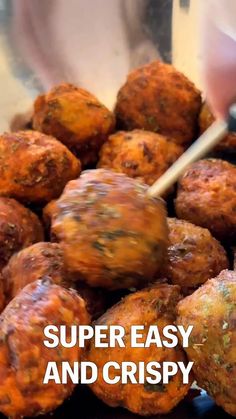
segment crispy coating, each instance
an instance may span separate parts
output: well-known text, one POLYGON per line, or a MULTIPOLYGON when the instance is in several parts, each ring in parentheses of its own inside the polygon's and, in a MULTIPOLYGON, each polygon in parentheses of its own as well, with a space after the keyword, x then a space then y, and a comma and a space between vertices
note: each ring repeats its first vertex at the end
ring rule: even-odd
POLYGON ((124 173, 129 176, 145 183, 151 185, 173 164, 182 153, 183 151, 182 147, 175 144, 170 140, 159 134, 142 130, 135 130, 128 132, 120 131, 109 137, 107 142, 103 146, 100 152, 100 159, 98 163, 98 167, 105 168, 124 173))
POLYGON ((189 221, 197 225, 208 228, 215 237, 230 242, 235 240, 236 236, 236 167, 228 162, 218 159, 201 160, 191 165, 179 182, 177 197, 175 201, 176 212, 178 217, 189 221))
MULTIPOLYGON (((47 277, 55 283, 64 287, 69 288, 75 287, 75 288, 78 293, 85 301, 87 310, 93 319, 99 317, 105 310, 105 304, 106 302, 104 292, 99 289, 92 289, 83 284, 74 284, 65 268, 63 252, 61 247, 58 243, 40 242, 26 248, 12 256, 7 264, 2 271, 2 276, 1 283, 4 287, 4 292, 7 302, 11 301, 26 285, 35 281, 41 278, 47 277)), ((0 295, 0 310, 1 308, 1 293, 0 295)))
MULTIPOLYGON (((95 362, 98 367, 98 379, 91 387, 92 391, 101 399, 110 406, 122 406, 139 415, 151 415, 167 413, 181 401, 187 393, 191 384, 183 386, 181 373, 177 373, 167 385, 161 384, 157 385, 147 384, 136 384, 126 383, 108 384, 104 381, 102 373, 104 364, 109 361, 114 360, 120 365, 125 361, 138 362, 142 361, 146 363, 154 360, 158 362, 169 361, 173 362, 186 361, 184 353, 180 347, 172 348, 159 348, 154 345, 144 348, 137 348, 131 347, 130 340, 130 326, 135 325, 145 324, 144 338, 140 338, 139 342, 145 342, 148 329, 150 325, 157 325, 161 335, 163 328, 167 325, 174 323, 176 316, 176 305, 180 298, 179 287, 165 284, 166 285, 157 285, 147 289, 131 294, 123 299, 120 303, 110 309, 99 319, 95 323, 95 325, 119 325, 125 328, 125 338, 124 336, 125 347, 121 348, 117 346, 114 348, 95 348, 93 339, 86 353, 86 360, 95 362)), ((114 376, 118 374, 116 370, 114 376)), ((112 378, 112 370, 110 374, 112 378)))
POLYGON ((189 359, 195 362, 193 368, 198 385, 207 390, 209 395, 213 397, 217 404, 224 408, 231 415, 236 416, 236 383, 235 379, 236 371, 236 331, 235 327, 236 311, 236 272, 224 270, 218 277, 210 280, 190 296, 181 301, 178 306, 178 323, 185 326, 193 325, 193 330, 191 334, 190 344, 186 351, 189 359))
POLYGON ((2 277, 2 275, 0 272, 0 313, 1 313, 6 305, 6 299, 4 289, 4 281, 2 277))
POLYGON ((38 218, 35 214, 13 199, 0 197, 0 271, 5 266, 12 255, 16 252, 32 244, 43 240, 44 236, 41 224, 38 218))
POLYGON ((50 232, 51 226, 51 220, 54 215, 55 217, 56 212, 56 208, 57 208, 56 204, 56 200, 52 200, 43 208, 42 215, 43 223, 47 237, 51 239, 51 241, 57 241, 52 237, 51 236, 50 232))
POLYGON ((179 72, 172 66, 159 61, 155 61, 131 72, 128 77, 126 82, 121 88, 118 94, 115 112, 118 123, 122 128, 130 130, 137 128, 145 129, 151 131, 158 132, 163 135, 171 138, 177 143, 186 146, 193 140, 197 129, 198 116, 201 105, 201 96, 200 92, 183 74, 179 72))
POLYGON ((48 361, 58 362, 58 368, 62 361, 68 361, 72 366, 75 361, 80 361, 82 350, 78 345, 71 348, 65 348, 60 344, 55 348, 48 348, 43 344, 44 338, 44 327, 50 324, 70 326, 74 324, 89 324, 90 319, 85 307, 85 302, 74 291, 70 291, 48 281, 37 281, 26 286, 21 292, 6 308, 0 318, 0 411, 6 415, 11 417, 34 416, 53 410, 63 402, 71 393, 74 387, 70 379, 67 384, 55 384, 54 380, 46 384, 42 384, 48 361))
POLYGON ((33 125, 34 129, 38 130, 56 137, 79 157, 83 166, 97 162, 98 152, 101 146, 109 134, 113 131, 115 123, 114 115, 90 93, 85 90, 72 85, 72 84, 65 83, 55 87, 47 93, 38 97, 35 102, 34 106, 33 125))
POLYGON ((0 136, 0 195, 11 197, 23 202, 32 203, 45 203, 59 196, 67 182, 80 174, 80 162, 66 147, 54 138, 35 131, 21 131, 13 133, 5 133, 0 136))
MULTIPOLYGON (((203 103, 199 117, 199 122, 200 132, 203 133, 215 120, 215 119, 207 103, 203 103)), ((232 151, 236 151, 236 134, 232 132, 231 132, 225 136, 214 149, 221 151, 226 151, 230 152, 232 151)))
POLYGON ((76 274, 77 279, 81 279, 93 287, 104 287, 110 289, 128 288, 134 286, 139 287, 152 280, 164 261, 168 240, 168 232, 165 208, 162 200, 148 197, 146 193, 147 186, 124 175, 103 169, 84 171, 79 179, 69 182, 60 198, 56 203, 56 215, 52 217, 52 235, 63 245, 65 260, 68 271, 76 274))
POLYGON ((71 282, 67 278, 64 263, 63 252, 59 244, 43 242, 40 242, 28 247, 13 255, 3 270, 2 274, 7 301, 11 301, 26 285, 39 279, 45 277, 49 277, 54 283, 70 288, 71 282))
POLYGON ((168 263, 166 264, 165 275, 174 284, 181 286, 182 293, 187 294, 191 293, 194 289, 198 287, 209 279, 217 275, 223 270, 228 268, 228 261, 226 253, 224 249, 221 245, 211 234, 207 229, 196 226, 186 221, 173 218, 168 219, 170 245, 168 249, 168 263))

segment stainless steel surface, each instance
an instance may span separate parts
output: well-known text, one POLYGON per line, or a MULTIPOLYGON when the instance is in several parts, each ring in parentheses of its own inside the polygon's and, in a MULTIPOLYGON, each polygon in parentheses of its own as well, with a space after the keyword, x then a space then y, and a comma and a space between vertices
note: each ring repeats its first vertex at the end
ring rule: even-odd
MULTIPOLYGON (((0 120, 0 131, 7 130, 12 124, 15 128, 18 123, 18 116, 29 110, 33 99, 38 93, 61 81, 69 81, 85 87, 99 97, 109 107, 113 106, 118 89, 124 81, 128 72, 133 68, 159 57, 167 61, 171 61, 172 11, 172 0, 48 0, 0 0, 0 120)), ((180 5, 179 0, 174 0, 175 8, 180 5)))

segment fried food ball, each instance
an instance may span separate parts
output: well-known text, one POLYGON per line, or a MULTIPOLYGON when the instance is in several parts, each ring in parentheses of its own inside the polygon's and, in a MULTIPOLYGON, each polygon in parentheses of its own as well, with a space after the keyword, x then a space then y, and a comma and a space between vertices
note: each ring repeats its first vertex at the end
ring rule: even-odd
POLYGON ((208 228, 215 237, 221 240, 234 241, 236 237, 236 167, 226 161, 218 159, 201 160, 191 165, 179 182, 177 197, 175 201, 176 212, 178 217, 189 221, 197 225, 208 228))
POLYGON ((128 132, 120 131, 109 137, 107 142, 103 146, 100 152, 100 159, 97 167, 111 169, 117 172, 122 172, 131 177, 139 180, 151 186, 175 161, 176 161, 183 151, 182 147, 180 147, 161 135, 155 133, 142 130, 135 130, 128 132))
POLYGON ((236 272, 224 270, 220 275, 215 278, 210 280, 190 296, 181 301, 178 306, 178 324, 185 326, 193 325, 193 329, 190 338, 190 344, 186 351, 189 359, 194 362, 193 369, 195 377, 199 386, 203 388, 213 397, 217 404, 224 408, 231 415, 236 416, 236 383, 235 379, 236 369, 236 354, 235 350, 236 340, 236 331, 235 327, 236 311, 236 272))
MULTIPOLYGON (((61 247, 58 243, 40 242, 28 247, 13 255, 2 271, 2 276, 0 285, 3 284, 5 296, 7 302, 11 301, 26 285, 35 281, 38 279, 46 277, 50 278, 53 282, 67 288, 71 288, 75 286, 65 268, 63 252, 61 247)), ((105 310, 105 296, 101 289, 91 289, 87 286, 83 284, 76 284, 75 289, 84 300, 86 304, 86 308, 93 319, 99 317, 105 310)), ((0 309, 1 307, 1 292, 0 294, 0 309)))
POLYGON ((22 131, 11 133, 5 133, 0 136, 0 195, 11 197, 23 202, 32 203, 45 203, 59 196, 67 182, 80 174, 80 162, 66 147, 54 138, 35 131, 22 131))
POLYGON ((12 255, 16 252, 32 244, 43 240, 44 236, 43 229, 39 220, 35 214, 13 199, 0 197, 0 271, 5 266, 12 255))
MULTIPOLYGON (((207 130, 215 120, 215 119, 207 103, 203 103, 199 117, 199 122, 200 132, 202 133, 207 130)), ((216 149, 216 150, 223 151, 236 151, 236 134, 232 132, 230 132, 217 144, 216 149)))
POLYGON ((93 287, 101 287, 112 289, 139 287, 152 280, 163 263, 166 254, 168 239, 168 232, 165 208, 162 200, 149 197, 146 193, 147 186, 124 175, 103 169, 84 171, 80 178, 68 183, 61 197, 57 200, 55 214, 52 218, 52 234, 63 246, 65 261, 68 271, 76 274, 76 279, 80 279, 93 287))
POLYGON ((188 294, 205 282, 209 279, 219 274, 222 270, 227 269, 229 265, 226 253, 222 246, 211 234, 207 229, 195 225, 183 220, 179 220, 175 218, 168 218, 169 234, 169 238, 170 244, 168 250, 168 262, 165 269, 165 275, 172 283, 180 286, 183 294, 188 294))
POLYGON ((173 362, 186 361, 185 355, 183 351, 179 346, 175 348, 158 348, 155 344, 145 348, 137 348, 131 347, 130 336, 130 329, 132 325, 136 325, 145 324, 145 330, 142 337, 139 342, 145 342, 148 330, 150 325, 157 325, 161 335, 164 327, 174 322, 176 318, 176 305, 180 298, 179 287, 177 286, 162 284, 131 294, 126 297, 119 303, 111 308, 100 318, 95 323, 95 325, 121 325, 125 330, 125 334, 124 339, 125 347, 121 348, 117 346, 114 348, 95 348, 94 340, 91 340, 85 356, 88 361, 95 362, 98 368, 98 378, 95 383, 90 386, 95 395, 112 407, 122 406, 139 415, 151 415, 167 413, 181 401, 187 393, 191 384, 187 385, 183 385, 182 380, 182 375, 178 372, 168 384, 151 385, 147 382, 144 384, 123 384, 119 382, 116 384, 108 384, 104 381, 102 372, 105 363, 114 359, 120 365, 125 361, 149 363, 154 360, 158 362, 169 361, 173 362))
POLYGON ((70 150, 80 158, 83 166, 97 162, 98 153, 101 146, 104 142, 109 134, 113 131, 115 124, 114 115, 90 93, 85 90, 72 85, 72 84, 65 83, 55 87, 47 93, 38 97, 35 102, 34 106, 33 125, 35 129, 54 136, 67 146, 70 150))
POLYGON ((128 77, 126 82, 121 88, 118 94, 115 112, 119 126, 122 128, 130 130, 138 128, 156 132, 171 138, 178 144, 186 146, 193 140, 197 130, 198 116, 201 105, 201 96, 200 92, 183 74, 179 72, 172 66, 159 61, 155 61, 131 72, 128 77))
POLYGON ((3 270, 2 275, 7 301, 11 301, 26 285, 39 279, 45 277, 49 277, 54 283, 70 288, 71 283, 67 277, 64 264, 63 252, 59 244, 55 243, 40 242, 28 247, 13 255, 3 270))
POLYGON ((85 307, 85 303, 75 292, 46 281, 37 281, 26 286, 11 302, 6 308, 0 317, 0 411, 7 416, 13 417, 34 416, 53 410, 63 402, 72 392, 74 385, 70 379, 67 384, 55 384, 54 380, 46 384, 42 384, 48 362, 53 361, 59 363, 66 361, 73 365, 74 361, 79 361, 83 350, 77 345, 70 348, 65 348, 60 344, 55 348, 47 348, 44 344, 44 328, 49 324, 70 326, 84 324, 89 324, 90 319, 85 307))

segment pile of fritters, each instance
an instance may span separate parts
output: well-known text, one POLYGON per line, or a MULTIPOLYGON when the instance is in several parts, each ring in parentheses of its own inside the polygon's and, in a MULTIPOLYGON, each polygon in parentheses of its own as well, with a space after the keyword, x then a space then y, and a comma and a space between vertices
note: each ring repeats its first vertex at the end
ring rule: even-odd
MULTIPOLYGON (((236 273, 230 270, 229 248, 236 245, 236 167, 227 161, 216 159, 205 159, 192 164, 179 181, 173 206, 174 188, 163 195, 166 200, 148 197, 147 190, 178 158, 191 143, 213 122, 214 118, 206 104, 202 105, 201 93, 187 78, 172 66, 156 61, 131 72, 118 94, 114 112, 110 111, 90 93, 78 87, 65 83, 38 97, 35 102, 32 122, 33 130, 24 130, 0 135, 0 311, 0 412, 12 417, 36 416, 53 410, 69 397, 75 386, 71 384, 41 384, 48 360, 75 362, 83 359, 97 363, 99 373, 97 382, 91 385, 92 392, 110 406, 122 406, 139 415, 166 414, 185 397, 191 384, 184 386, 178 373, 169 384, 155 386, 105 383, 101 372, 104 364, 112 358, 118 361, 144 362, 170 360, 194 361, 194 379, 228 412, 236 417, 236 351, 236 273), (97 349, 92 341, 86 349, 60 347, 48 351, 43 344, 43 329, 48 324, 89 324, 92 318, 96 325, 122 325, 127 332, 133 324, 156 324, 159 328, 175 323, 194 327, 189 348, 153 349, 121 348, 97 349)), ((236 150, 235 134, 229 134, 215 150, 236 150)))

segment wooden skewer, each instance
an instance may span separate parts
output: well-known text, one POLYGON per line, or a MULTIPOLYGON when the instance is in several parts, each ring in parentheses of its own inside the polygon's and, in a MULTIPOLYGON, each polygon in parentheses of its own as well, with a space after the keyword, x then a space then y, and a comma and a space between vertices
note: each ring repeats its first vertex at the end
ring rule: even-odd
POLYGON ((201 158, 205 155, 225 136, 228 131, 228 126, 227 122, 223 121, 215 121, 184 153, 154 184, 148 189, 148 195, 152 197, 162 196, 178 179, 185 171, 188 165, 201 158))

